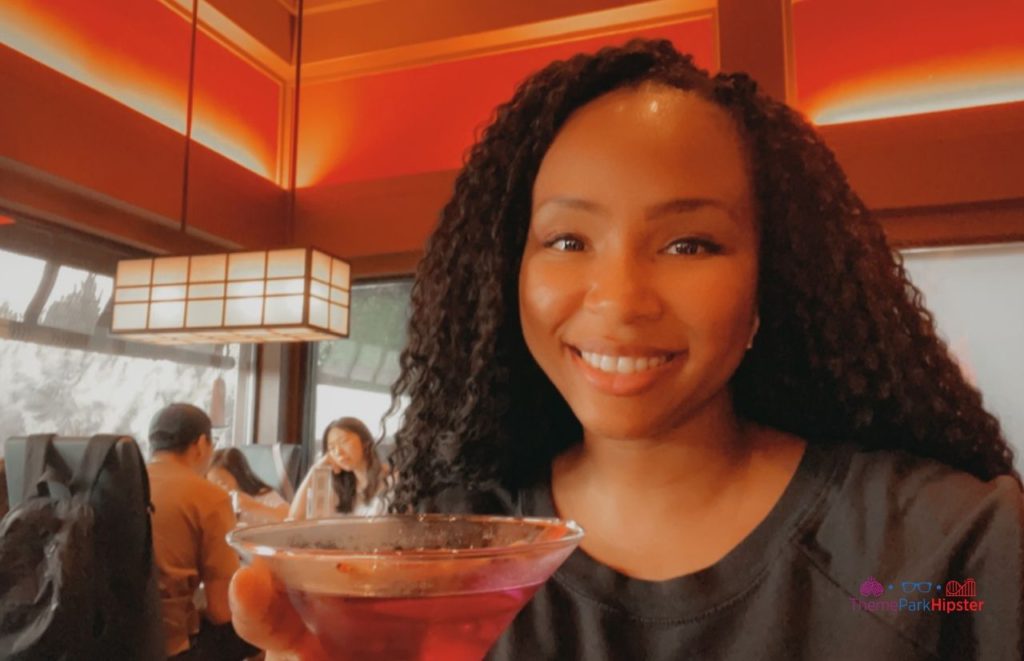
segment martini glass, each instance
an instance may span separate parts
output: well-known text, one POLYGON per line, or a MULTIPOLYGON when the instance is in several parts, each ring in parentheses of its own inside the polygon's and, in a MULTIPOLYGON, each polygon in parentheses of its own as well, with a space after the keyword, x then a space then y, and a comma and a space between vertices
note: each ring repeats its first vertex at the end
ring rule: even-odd
POLYGON ((296 610, 332 659, 407 661, 479 661, 521 609, 580 542, 583 532, 574 522, 555 519, 429 514, 336 518, 250 527, 231 532, 228 540, 248 562, 265 565, 287 593, 296 610))

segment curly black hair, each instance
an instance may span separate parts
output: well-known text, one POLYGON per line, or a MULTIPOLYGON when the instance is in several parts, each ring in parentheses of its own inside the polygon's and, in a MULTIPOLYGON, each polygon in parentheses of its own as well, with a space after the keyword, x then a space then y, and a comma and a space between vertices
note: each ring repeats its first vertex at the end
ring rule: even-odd
POLYGON ((410 399, 391 460, 399 475, 392 506, 397 511, 416 506, 450 487, 516 489, 544 474, 556 456, 582 438, 581 424, 530 355, 521 332, 517 294, 518 274, 530 219, 532 186, 542 159, 562 125, 577 108, 612 90, 653 83, 685 90, 718 105, 734 119, 748 151, 761 234, 759 286, 760 332, 732 380, 735 410, 742 417, 823 444, 852 440, 864 447, 898 449, 944 462, 984 479, 1015 473, 1012 453, 995 418, 983 409, 979 392, 967 383, 934 328, 933 320, 880 227, 851 188, 831 151, 801 114, 763 94, 746 74, 708 74, 666 41, 636 40, 553 63, 524 81, 509 102, 498 107, 494 119, 471 150, 420 263, 413 288, 409 338, 392 396, 410 399))

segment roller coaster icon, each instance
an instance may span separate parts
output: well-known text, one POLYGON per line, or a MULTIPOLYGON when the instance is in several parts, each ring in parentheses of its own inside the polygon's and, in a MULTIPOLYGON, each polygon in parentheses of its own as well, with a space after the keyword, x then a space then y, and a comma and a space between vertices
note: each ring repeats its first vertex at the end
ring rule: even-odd
POLYGON ((972 598, 977 596, 977 590, 975 580, 971 577, 962 582, 954 580, 947 581, 945 588, 945 595, 947 598, 952 597, 959 597, 972 598))

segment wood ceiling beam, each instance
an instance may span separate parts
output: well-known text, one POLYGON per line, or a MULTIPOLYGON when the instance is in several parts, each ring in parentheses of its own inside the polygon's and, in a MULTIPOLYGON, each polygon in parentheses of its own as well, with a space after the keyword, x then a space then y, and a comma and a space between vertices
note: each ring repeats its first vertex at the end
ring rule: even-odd
POLYGON ((455 60, 481 57, 494 54, 665 25, 705 16, 714 12, 715 0, 652 0, 581 14, 450 35, 394 46, 362 46, 358 49, 335 56, 324 56, 325 50, 316 46, 330 40, 334 43, 345 44, 344 34, 337 34, 334 21, 322 21, 318 15, 307 16, 304 28, 303 83, 310 83, 371 74, 455 60))
POLYGON ((718 4, 718 37, 720 52, 720 67, 723 72, 746 72, 773 98, 790 103, 795 102, 795 73, 793 63, 791 16, 791 0, 720 0, 718 4))

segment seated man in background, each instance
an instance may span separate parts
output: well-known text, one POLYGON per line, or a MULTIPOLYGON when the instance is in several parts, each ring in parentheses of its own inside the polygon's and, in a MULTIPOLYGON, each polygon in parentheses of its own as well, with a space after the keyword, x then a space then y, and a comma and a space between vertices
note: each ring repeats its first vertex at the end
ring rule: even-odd
POLYGON ((204 478, 213 456, 210 418, 201 410, 189 404, 175 403, 161 409, 151 421, 149 436, 153 457, 147 467, 151 488, 154 552, 158 572, 162 613, 168 656, 177 659, 212 659, 230 661, 242 659, 258 651, 240 640, 232 628, 228 597, 229 582, 239 563, 238 557, 226 542, 225 535, 236 525, 230 497, 224 490, 204 478), (200 583, 204 584, 206 608, 202 614, 194 603, 200 583))

